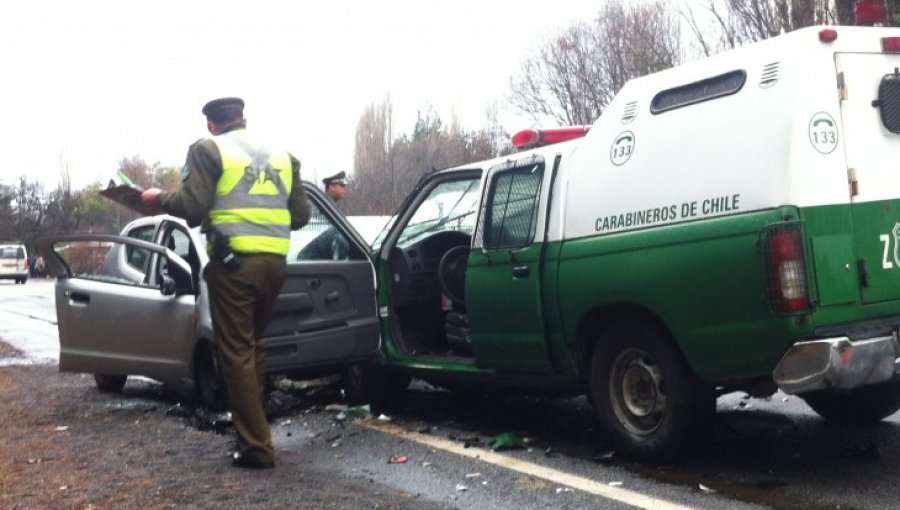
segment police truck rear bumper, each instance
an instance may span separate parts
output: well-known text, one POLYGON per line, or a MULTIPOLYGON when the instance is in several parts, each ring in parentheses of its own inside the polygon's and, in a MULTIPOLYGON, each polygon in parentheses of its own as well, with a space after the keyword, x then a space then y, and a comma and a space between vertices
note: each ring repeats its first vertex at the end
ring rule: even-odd
POLYGON ((848 390, 867 385, 890 381, 900 370, 900 340, 896 331, 892 335, 852 341, 847 337, 839 337, 800 342, 793 345, 783 357, 773 373, 774 380, 781 390, 789 394, 795 394, 824 389, 848 390))

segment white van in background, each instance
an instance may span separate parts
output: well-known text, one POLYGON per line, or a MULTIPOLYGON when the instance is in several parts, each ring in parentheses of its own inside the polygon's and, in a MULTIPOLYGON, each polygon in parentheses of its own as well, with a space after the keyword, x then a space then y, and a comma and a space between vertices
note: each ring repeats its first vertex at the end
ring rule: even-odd
POLYGON ((14 279, 16 283, 24 284, 28 278, 28 262, 26 249, 24 245, 20 244, 0 244, 0 279, 14 279))

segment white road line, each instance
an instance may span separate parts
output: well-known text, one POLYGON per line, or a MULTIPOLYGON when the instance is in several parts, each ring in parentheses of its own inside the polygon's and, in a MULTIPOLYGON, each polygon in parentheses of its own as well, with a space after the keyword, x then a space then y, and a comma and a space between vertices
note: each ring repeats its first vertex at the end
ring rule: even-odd
POLYGON ((426 434, 404 430, 396 425, 369 420, 355 422, 365 427, 393 435, 434 448, 477 460, 550 481, 555 483, 639 508, 651 510, 695 510, 695 508, 652 497, 620 487, 607 485, 587 478, 570 474, 487 450, 466 447, 456 442, 426 434))

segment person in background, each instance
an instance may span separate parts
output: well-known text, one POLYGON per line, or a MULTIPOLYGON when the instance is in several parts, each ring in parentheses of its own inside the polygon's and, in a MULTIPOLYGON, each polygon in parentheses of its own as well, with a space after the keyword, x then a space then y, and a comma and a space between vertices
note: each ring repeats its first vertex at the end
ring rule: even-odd
POLYGON ((228 392, 239 447, 232 457, 232 466, 257 469, 275 467, 275 453, 262 401, 265 384, 263 335, 272 317, 276 300, 285 278, 290 232, 304 226, 309 220, 309 203, 301 184, 299 161, 287 152, 267 146, 248 132, 243 114, 244 102, 240 98, 229 97, 209 101, 202 109, 212 138, 199 140, 189 148, 182 174, 182 187, 173 193, 152 188, 142 192, 141 199, 145 205, 156 205, 169 214, 185 218, 190 226, 202 225, 207 236, 210 259, 204 274, 208 284, 211 310, 221 368, 228 392))
POLYGON ((342 171, 334 175, 324 178, 322 182, 324 186, 326 194, 336 203, 345 198, 347 192, 346 173, 342 171))

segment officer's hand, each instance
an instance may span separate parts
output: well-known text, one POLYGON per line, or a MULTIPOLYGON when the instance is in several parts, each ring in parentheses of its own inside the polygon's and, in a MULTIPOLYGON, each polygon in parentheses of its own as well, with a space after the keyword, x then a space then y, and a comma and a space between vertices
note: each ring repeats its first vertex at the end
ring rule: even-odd
POLYGON ((159 196, 162 192, 162 190, 158 188, 151 188, 142 192, 140 197, 143 204, 150 205, 155 205, 159 204, 159 196))

